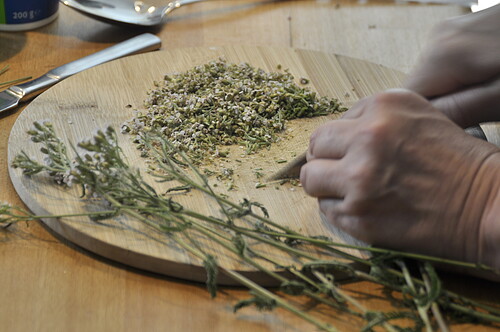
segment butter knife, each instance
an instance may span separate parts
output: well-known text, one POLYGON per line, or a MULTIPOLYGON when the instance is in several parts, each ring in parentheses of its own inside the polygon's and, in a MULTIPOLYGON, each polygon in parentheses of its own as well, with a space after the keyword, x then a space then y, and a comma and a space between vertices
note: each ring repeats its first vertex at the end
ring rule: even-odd
POLYGON ((26 101, 36 96, 50 87, 68 77, 77 73, 95 66, 124 56, 146 52, 155 50, 161 48, 161 39, 154 35, 149 33, 144 33, 85 57, 66 64, 56 68, 37 78, 28 82, 10 87, 0 93, 0 114, 6 111, 14 108, 22 101, 26 101))

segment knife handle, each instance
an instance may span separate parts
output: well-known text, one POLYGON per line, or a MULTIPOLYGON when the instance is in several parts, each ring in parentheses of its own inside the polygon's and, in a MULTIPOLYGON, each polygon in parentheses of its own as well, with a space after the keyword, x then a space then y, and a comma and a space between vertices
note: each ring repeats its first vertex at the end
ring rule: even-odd
MULTIPOLYGON (((286 164, 276 172, 270 175, 267 179, 267 181, 274 181, 286 179, 291 178, 298 178, 300 175, 300 170, 303 165, 307 162, 306 157, 307 151, 301 154, 286 164)), ((472 136, 483 140, 488 141, 486 136, 482 128, 478 125, 479 126, 470 127, 465 129, 465 132, 472 136)))
POLYGON ((14 93, 22 100, 26 100, 34 97, 53 85, 66 78, 77 73, 95 66, 124 56, 155 50, 161 48, 161 39, 154 35, 149 33, 144 33, 95 53, 53 69, 44 75, 33 80, 22 84, 10 87, 9 90, 14 93))

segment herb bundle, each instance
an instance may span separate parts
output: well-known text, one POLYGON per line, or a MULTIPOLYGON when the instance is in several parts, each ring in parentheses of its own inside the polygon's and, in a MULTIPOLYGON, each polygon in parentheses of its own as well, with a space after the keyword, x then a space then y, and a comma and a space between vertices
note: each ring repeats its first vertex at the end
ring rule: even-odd
MULTIPOLYGON (((430 331, 437 325, 445 331, 447 321, 458 315, 480 323, 500 323, 500 309, 467 299, 444 289, 431 263, 443 263, 461 267, 493 272, 489 267, 419 255, 368 247, 354 247, 373 253, 371 259, 362 259, 346 253, 342 249, 351 246, 334 242, 323 236, 309 236, 281 226, 270 219, 264 206, 248 200, 235 203, 217 194, 187 156, 162 135, 152 131, 146 132, 140 137, 141 143, 148 147, 161 172, 155 175, 158 181, 174 181, 182 187, 200 191, 214 199, 221 212, 221 216, 204 215, 184 207, 170 196, 159 193, 145 181, 140 172, 127 163, 117 142, 117 133, 111 128, 99 132, 91 139, 79 143, 78 147, 84 151, 73 158, 68 157, 68 149, 58 137, 50 123, 35 123, 34 128, 28 132, 32 140, 42 145, 41 151, 47 158, 43 164, 22 153, 15 157, 11 166, 21 168, 25 174, 32 176, 46 171, 59 184, 76 184, 81 186, 84 194, 97 196, 108 203, 109 210, 89 213, 89 217, 96 219, 108 218, 122 214, 132 217, 163 234, 202 262, 207 272, 207 288, 212 296, 216 296, 216 282, 218 273, 224 273, 249 289, 251 297, 234 305, 235 311, 251 305, 263 310, 279 307, 286 309, 325 331, 337 331, 335 327, 319 319, 317 315, 292 303, 294 298, 307 298, 321 306, 343 311, 366 321, 365 332, 379 326, 389 331, 404 330, 395 323, 402 318, 413 322, 412 329, 430 331), (403 309, 390 312, 375 311, 365 307, 343 290, 336 277, 339 271, 356 281, 369 281, 380 285, 393 292, 401 292, 403 309), (206 253, 193 236, 193 232, 223 247, 249 265, 275 279, 280 286, 278 291, 271 291, 260 286, 239 273, 219 266, 216 257, 206 253), (256 242, 272 246, 287 253, 294 260, 280 261, 272 257, 266 257, 250 243, 256 242), (304 246, 312 246, 341 258, 326 260, 303 250, 304 246), (275 269, 268 269, 263 262, 273 264, 275 269), (278 274, 274 270, 285 270, 288 274, 278 274), (173 151, 180 159, 171 159, 173 151), (417 269, 410 269, 410 259, 417 269)), ((7 225, 18 221, 59 216, 37 216, 21 209, 4 204, 0 206, 0 224, 7 225)))
MULTIPOLYGON (((267 73, 261 69, 257 69, 246 63, 238 65, 228 63, 222 59, 192 68, 185 72, 165 76, 163 81, 156 84, 156 88, 150 92, 145 104, 146 113, 137 112, 133 119, 123 125, 122 131, 137 135, 146 130, 153 130, 162 134, 178 149, 188 152, 191 159, 195 162, 208 156, 220 156, 220 146, 239 144, 246 147, 247 153, 253 153, 277 141, 279 133, 283 131, 287 120, 333 114, 346 110, 336 99, 320 97, 314 92, 295 83, 294 78, 288 71, 267 73)), ((302 79, 302 84, 307 84, 308 80, 302 79)))

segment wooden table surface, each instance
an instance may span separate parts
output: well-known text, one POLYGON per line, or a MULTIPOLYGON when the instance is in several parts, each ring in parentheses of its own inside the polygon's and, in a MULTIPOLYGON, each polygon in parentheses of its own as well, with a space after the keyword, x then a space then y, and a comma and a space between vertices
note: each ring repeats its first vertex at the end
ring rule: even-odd
MULTIPOLYGON (((8 64, 11 69, 1 77, 2 81, 25 76, 39 76, 53 68, 92 53, 143 32, 151 32, 161 37, 164 49, 183 47, 239 44, 285 46, 331 52, 371 61, 405 72, 410 70, 426 40, 431 27, 442 19, 465 13, 466 9, 458 6, 396 4, 389 1, 371 1, 365 2, 333 0, 295 1, 222 0, 187 6, 174 11, 166 25, 156 29, 118 27, 88 18, 61 5, 59 19, 44 27, 30 32, 0 32, 0 68, 8 64)), ((233 314, 232 305, 248 296, 244 289, 221 289, 216 299, 211 299, 204 286, 142 272, 105 260, 60 239, 38 222, 28 223, 20 223, 0 233, 0 331, 313 331, 317 329, 284 311, 259 312, 250 308, 233 314)), ((0 201, 23 206, 10 181, 7 168, 7 144, 10 131, 22 107, 0 118, 0 201)), ((444 275, 445 285, 474 298, 500 303, 500 285, 458 275, 444 275)), ((364 282, 350 284, 346 288, 365 305, 381 310, 390 309, 391 305, 378 286, 364 282)), ((343 331, 357 330, 362 326, 360 322, 338 313, 332 313, 336 325, 343 331)), ((478 330, 471 325, 453 326, 460 330, 478 330)))

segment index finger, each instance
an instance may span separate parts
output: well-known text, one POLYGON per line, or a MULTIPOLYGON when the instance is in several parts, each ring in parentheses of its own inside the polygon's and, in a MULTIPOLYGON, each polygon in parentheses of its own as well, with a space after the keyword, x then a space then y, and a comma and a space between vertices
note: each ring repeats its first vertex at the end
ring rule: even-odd
POLYGON ((353 136, 354 128, 356 120, 352 119, 338 119, 321 126, 311 135, 309 149, 308 147, 307 158, 308 161, 319 158, 326 159, 337 159, 341 158, 345 155, 353 136))

